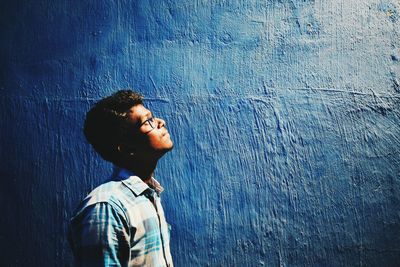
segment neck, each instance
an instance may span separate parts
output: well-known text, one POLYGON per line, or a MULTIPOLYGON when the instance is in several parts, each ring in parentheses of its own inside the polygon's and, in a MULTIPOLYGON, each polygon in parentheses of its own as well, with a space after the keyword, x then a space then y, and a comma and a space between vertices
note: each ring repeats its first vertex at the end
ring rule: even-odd
POLYGON ((134 161, 127 162, 129 163, 123 165, 122 167, 133 172, 133 173, 141 178, 141 180, 147 183, 151 178, 152 177, 157 164, 157 160, 151 161, 146 161, 134 160, 134 161))

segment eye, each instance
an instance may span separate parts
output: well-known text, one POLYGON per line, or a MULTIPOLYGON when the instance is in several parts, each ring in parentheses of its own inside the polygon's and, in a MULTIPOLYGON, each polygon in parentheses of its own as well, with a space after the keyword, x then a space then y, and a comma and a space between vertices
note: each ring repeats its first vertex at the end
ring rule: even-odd
POLYGON ((143 121, 139 126, 139 128, 144 125, 146 125, 146 129, 147 128, 148 128, 147 126, 150 126, 148 127, 152 129, 150 131, 155 128, 156 124, 156 119, 154 117, 150 117, 150 118, 143 121))
POLYGON ((154 118, 152 117, 148 119, 144 122, 144 124, 148 124, 149 125, 153 128, 154 128, 154 118))

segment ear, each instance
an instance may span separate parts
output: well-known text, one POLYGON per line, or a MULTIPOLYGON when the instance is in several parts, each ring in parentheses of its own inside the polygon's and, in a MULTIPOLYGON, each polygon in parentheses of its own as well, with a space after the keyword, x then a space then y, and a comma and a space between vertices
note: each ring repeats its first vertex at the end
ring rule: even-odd
POLYGON ((129 153, 129 149, 127 145, 125 144, 119 144, 117 147, 118 152, 124 154, 129 153))
POLYGON ((130 145, 124 144, 119 144, 117 147, 118 152, 124 155, 126 155, 133 156, 135 153, 134 149, 129 146, 130 145))

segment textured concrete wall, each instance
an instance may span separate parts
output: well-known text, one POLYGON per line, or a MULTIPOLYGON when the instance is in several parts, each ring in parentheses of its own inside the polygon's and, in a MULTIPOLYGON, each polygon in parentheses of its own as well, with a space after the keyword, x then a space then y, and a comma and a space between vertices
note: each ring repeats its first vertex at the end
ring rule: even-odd
POLYGON ((120 88, 135 87, 147 97, 147 105, 158 115, 166 119, 176 146, 160 163, 156 176, 165 185, 164 203, 168 219, 172 226, 172 252, 177 266, 397 266, 400 260, 400 3, 396 0, 315 0, 179 1, 105 1, 7 1, 2 1, 0 10, 1 40, 0 44, 1 200, 3 210, 1 218, 1 266, 71 266, 71 254, 65 238, 67 221, 80 199, 111 172, 111 165, 102 161, 85 142, 81 130, 85 113, 96 100, 120 88))

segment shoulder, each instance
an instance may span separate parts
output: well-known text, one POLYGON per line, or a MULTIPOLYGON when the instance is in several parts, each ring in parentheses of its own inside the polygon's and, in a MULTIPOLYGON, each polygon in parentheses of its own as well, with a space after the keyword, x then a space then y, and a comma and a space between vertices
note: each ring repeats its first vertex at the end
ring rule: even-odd
POLYGON ((125 209, 124 200, 128 192, 126 186, 120 181, 109 181, 100 185, 91 191, 83 200, 75 211, 71 221, 75 220, 85 213, 92 210, 96 210, 95 207, 106 206, 114 210, 119 214, 125 217, 126 210, 125 209))

